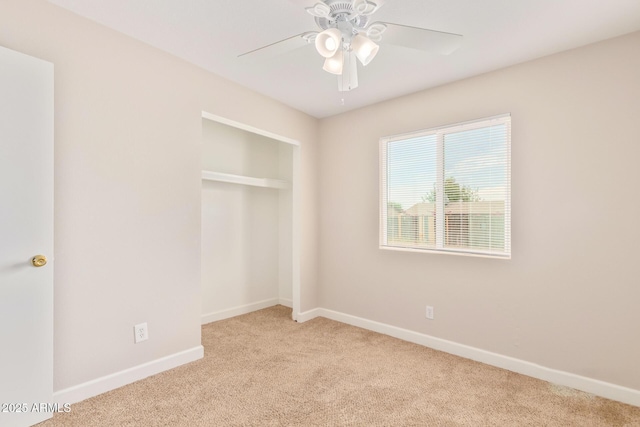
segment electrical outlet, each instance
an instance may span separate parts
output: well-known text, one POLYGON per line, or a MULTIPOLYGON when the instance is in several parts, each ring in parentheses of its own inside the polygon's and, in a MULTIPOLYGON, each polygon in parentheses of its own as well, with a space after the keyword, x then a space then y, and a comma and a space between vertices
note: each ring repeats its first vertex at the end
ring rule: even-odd
POLYGON ((434 310, 433 306, 427 306, 426 309, 426 318, 432 320, 434 319, 434 310))
POLYGON ((140 343, 140 342, 148 340, 148 327, 146 322, 144 323, 138 324, 134 326, 134 339, 135 343, 140 343))

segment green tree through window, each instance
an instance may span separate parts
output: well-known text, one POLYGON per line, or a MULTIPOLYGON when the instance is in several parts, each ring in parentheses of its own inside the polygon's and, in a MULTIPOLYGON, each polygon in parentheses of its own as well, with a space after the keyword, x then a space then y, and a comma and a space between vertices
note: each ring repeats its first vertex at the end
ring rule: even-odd
MULTIPOLYGON (((474 202, 482 200, 478 193, 478 189, 473 189, 469 186, 461 185, 457 183, 455 177, 449 177, 444 180, 445 203, 458 201, 469 202, 474 202)), ((436 189, 434 184, 433 189, 426 195, 422 197, 422 202, 436 203, 436 189)))

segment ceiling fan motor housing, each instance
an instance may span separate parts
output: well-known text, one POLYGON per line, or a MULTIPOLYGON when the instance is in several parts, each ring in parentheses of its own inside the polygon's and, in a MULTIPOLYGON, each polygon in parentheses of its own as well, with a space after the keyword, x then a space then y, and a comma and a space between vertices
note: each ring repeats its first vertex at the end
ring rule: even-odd
POLYGON ((323 17, 316 16, 315 20, 318 26, 324 30, 331 28, 340 28, 344 33, 345 24, 340 23, 345 23, 349 25, 351 34, 354 35, 365 28, 368 22, 368 17, 365 15, 361 15, 353 9, 353 3, 349 1, 339 0, 322 0, 329 7, 330 11, 328 15, 323 17))

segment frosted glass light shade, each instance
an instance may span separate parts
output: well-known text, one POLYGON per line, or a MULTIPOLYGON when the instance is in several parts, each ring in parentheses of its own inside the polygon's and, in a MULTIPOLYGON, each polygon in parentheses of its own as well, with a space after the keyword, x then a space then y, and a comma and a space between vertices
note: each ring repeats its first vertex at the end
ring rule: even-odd
POLYGON ((315 40, 315 45, 317 50, 320 55, 326 58, 330 58, 334 56, 337 51, 341 50, 342 46, 342 35, 339 29, 335 28, 330 28, 318 34, 315 40))
POLYGON ((326 59, 323 68, 327 72, 338 75, 341 75, 343 71, 344 59, 344 54, 341 48, 331 57, 326 59))
POLYGON ((358 34, 354 36, 351 42, 351 46, 357 57, 364 66, 368 65, 378 53, 379 46, 371 40, 363 35, 358 34))

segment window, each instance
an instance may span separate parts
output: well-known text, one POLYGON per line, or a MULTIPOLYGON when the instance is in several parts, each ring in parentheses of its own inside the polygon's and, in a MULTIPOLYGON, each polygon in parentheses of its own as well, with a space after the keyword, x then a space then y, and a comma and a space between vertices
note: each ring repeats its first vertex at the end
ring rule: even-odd
POLYGON ((510 114, 496 117, 402 135, 382 138, 380 142, 381 179, 380 234, 380 248, 392 249, 471 254, 510 258, 511 252, 510 142, 510 114))

